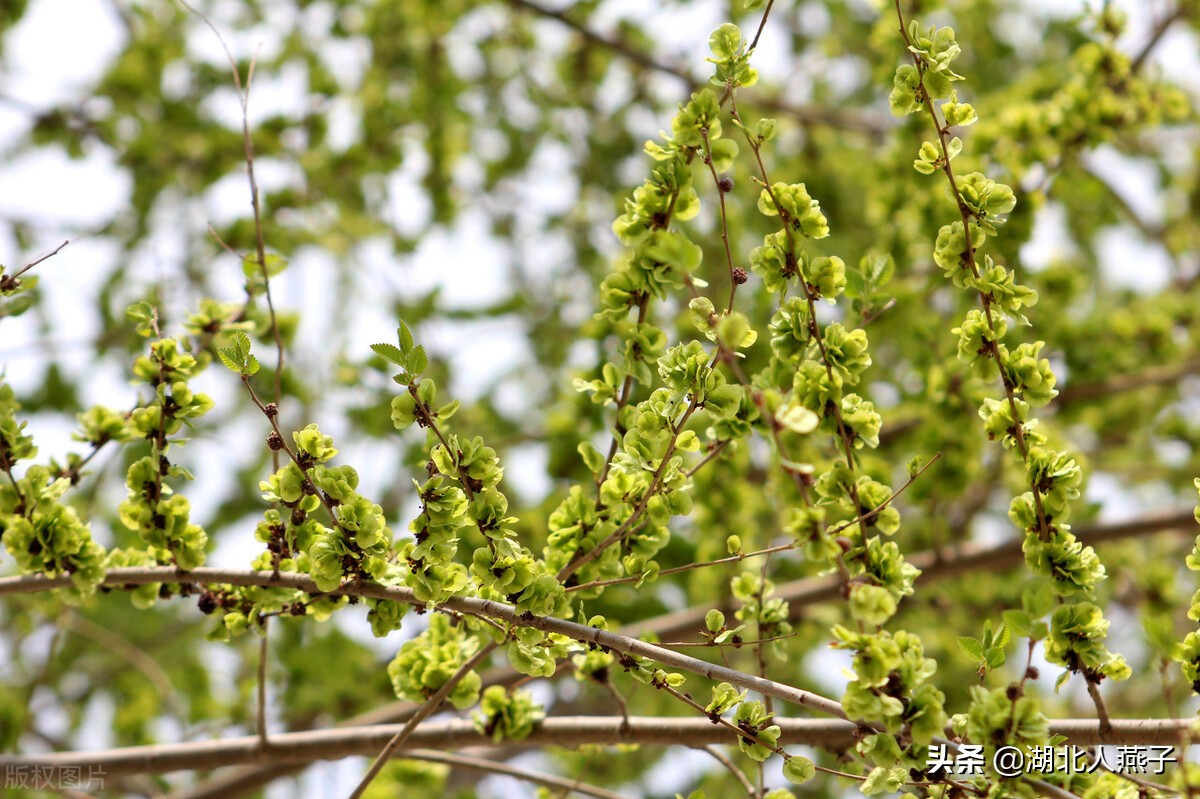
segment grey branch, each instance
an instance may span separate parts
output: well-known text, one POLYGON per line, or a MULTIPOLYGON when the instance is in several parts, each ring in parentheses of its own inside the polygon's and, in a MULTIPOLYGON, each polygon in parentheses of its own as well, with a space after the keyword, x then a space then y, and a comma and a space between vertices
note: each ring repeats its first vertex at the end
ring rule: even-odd
MULTIPOLYGON (((297 764, 374 754, 402 729, 402 725, 378 725, 275 734, 265 751, 257 735, 177 744, 164 744, 85 752, 64 752, 35 755, 0 755, 0 770, 37 767, 50 770, 83 767, 102 769, 107 777, 203 770, 235 765, 297 764)), ((545 719, 523 741, 503 740, 506 748, 631 744, 699 747, 732 743, 732 733, 704 718, 630 717, 627 727, 620 716, 574 716, 545 719)), ((496 746, 489 737, 477 731, 469 720, 426 722, 415 730, 395 756, 405 758, 410 750, 452 750, 496 746)), ((775 718, 782 730, 781 745, 808 745, 837 750, 852 746, 857 725, 845 720, 775 718)), ((1194 723, 1191 718, 1113 720, 1113 732, 1102 742, 1121 745, 1177 745, 1194 723)), ((1050 721, 1050 734, 1067 736, 1071 744, 1082 746, 1101 744, 1099 724, 1095 719, 1067 719, 1050 721)))

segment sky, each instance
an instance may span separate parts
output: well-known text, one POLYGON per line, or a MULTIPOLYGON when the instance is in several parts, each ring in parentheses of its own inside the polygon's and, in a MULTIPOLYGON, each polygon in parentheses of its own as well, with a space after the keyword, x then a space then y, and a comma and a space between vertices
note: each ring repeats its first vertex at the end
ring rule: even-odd
MULTIPOLYGON (((90 374, 95 401, 131 393, 126 375, 94 370, 87 345, 101 324, 91 305, 101 280, 122 253, 104 239, 86 235, 125 203, 131 185, 110 154, 97 149, 81 160, 69 160, 62 152, 38 150, 11 157, 9 152, 27 131, 32 111, 86 98, 91 84, 122 46, 123 28, 109 0, 34 0, 18 27, 5 33, 0 87, 0 263, 16 266, 70 238, 72 242, 61 254, 38 269, 47 299, 61 318, 71 320, 47 339, 30 318, 4 321, 0 351, 6 379, 27 390, 40 372, 31 365, 49 349, 60 353, 69 369, 90 374), (19 251, 4 222, 14 219, 36 223, 37 244, 28 251, 19 251)), ((466 211, 454 228, 429 234, 406 265, 405 274, 414 297, 439 284, 449 305, 480 306, 499 294, 504 272, 481 212, 466 211)), ((496 375, 495 365, 528 358, 521 331, 504 321, 477 326, 442 324, 428 329, 431 349, 453 354, 455 372, 463 377, 453 390, 466 399, 478 394, 496 375)), ((1152 290, 1166 284, 1167 259, 1127 229, 1114 229, 1104 235, 1105 268, 1113 279, 1152 290)), ((643 0, 619 0, 607 4, 599 25, 612 24, 626 16, 651 14, 657 31, 684 51, 722 21, 719 2, 687 15, 647 8, 643 0)), ((1089 157, 1092 168, 1124 188, 1129 204, 1150 222, 1162 217, 1162 200, 1152 168, 1103 147, 1089 157)), ((324 317, 329 295, 321 289, 323 263, 301 256, 277 286, 276 302, 300 310, 307 321, 324 317)), ((270 799, 343 793, 362 771, 362 761, 349 760, 312 769, 299 789, 285 784, 274 789, 270 799)), ((251 103, 251 121, 303 103, 303 84, 295 75, 259 75, 251 103)), ((1184 78, 1200 97, 1200 51, 1193 37, 1177 31, 1168 34, 1154 56, 1159 69, 1184 78)), ((564 157, 549 147, 533 176, 517 188, 552 212, 572 202, 573 187, 556 180, 555 159, 564 157)), ((337 334, 365 344, 393 338, 394 322, 384 311, 355 314, 350 329, 335 331, 311 325, 304 332, 310 342, 337 334)), ((1051 204, 1040 214, 1034 238, 1023 255, 1029 263, 1049 262, 1065 244, 1061 211, 1051 204)), ((159 274, 183 256, 183 239, 161 232, 127 267, 138 274, 159 274)), ((536 445, 509 454, 508 469, 534 494, 550 489, 541 469, 545 454, 536 445)), ((232 176, 216 185, 204 203, 214 221, 247 203, 247 188, 241 176, 232 176)), ((412 197, 426 165, 422 151, 414 147, 402 170, 391 178, 395 196, 412 197)), ((34 420, 33 429, 48 452, 70 450, 69 430, 50 420, 34 420)), ((1153 21, 1147 11, 1166 4, 1126 0, 1120 4, 1131 12, 1130 42, 1143 41, 1153 21)), ((240 563, 259 546, 248 536, 223 544, 210 562, 240 563)), ((364 283, 388 271, 393 255, 382 247, 362 252, 364 283)), ((198 26, 191 47, 214 63, 224 64, 224 55, 214 37, 198 26)), ((788 65, 771 61, 771 40, 780 33, 768 27, 755 65, 767 75, 780 74, 788 65)), ((1048 14, 1074 14, 1084 3, 1067 0, 1029 0, 1028 5, 1048 14)), ((224 32, 236 53, 272 45, 247 34, 224 32)), ((258 175, 265 188, 288 179, 287 166, 263 164, 258 175)), ((240 111, 232 92, 212 112, 239 125, 240 111)), ((419 230, 429 209, 407 206, 394 212, 419 230)), ((501 796, 521 796, 525 791, 510 780, 490 778, 501 796)), ((206 491, 220 495, 220 482, 188 490, 199 508, 206 491)), ((371 473, 387 473, 386 451, 368 453, 382 468, 362 470, 366 483, 371 473)), ((215 384, 203 386, 219 401, 233 399, 228 388, 215 384)), ((357 55, 349 50, 332 57, 352 72, 357 55)), ((467 54, 455 66, 467 74, 475 68, 468 49, 455 48, 467 54)), ((229 258, 217 260, 213 268, 240 272, 240 264, 229 258)), ((646 120, 646 136, 653 136, 666 120, 646 120)), ((1096 496, 1111 495, 1102 479, 1091 481, 1096 496)), ((566 41, 548 22, 547 42, 566 41)), ((833 654, 827 671, 835 675, 843 660, 833 654)), ((654 777, 668 790, 672 779, 668 772, 654 777)), ((256 447, 256 436, 230 437, 256 447)), ((812 25, 821 25, 820 10, 813 6, 812 25)), ((1119 517, 1129 509, 1115 506, 1107 514, 1119 517)), ((199 441, 198 450, 221 443, 199 441)), ((166 75, 165 83, 187 77, 166 75)), ((519 392, 505 401, 521 402, 519 392)), ((355 634, 368 638, 360 624, 355 634)))

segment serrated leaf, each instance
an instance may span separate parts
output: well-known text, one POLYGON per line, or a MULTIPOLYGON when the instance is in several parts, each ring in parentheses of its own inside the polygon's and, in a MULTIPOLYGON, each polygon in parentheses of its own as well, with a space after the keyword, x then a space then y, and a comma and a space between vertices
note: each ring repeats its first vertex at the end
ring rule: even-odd
POLYGON ((423 346, 418 345, 408 352, 406 367, 410 373, 416 375, 422 373, 428 366, 428 359, 423 346))
POLYGON ((232 347, 222 347, 217 350, 218 357, 222 364, 231 371, 241 374, 241 366, 237 359, 237 353, 232 347))
POLYGON ((967 636, 959 636, 957 640, 960 647, 968 656, 977 661, 983 661, 985 656, 982 643, 978 639, 967 636))
POLYGON ((370 345, 370 348, 378 355, 395 365, 399 366, 403 366, 404 362, 404 356, 400 349, 394 345, 386 343, 377 343, 370 345))
POLYGON ((714 642, 718 644, 723 644, 731 640, 735 636, 739 635, 741 630, 746 626, 744 625, 739 625, 738 627, 731 629, 725 630, 720 633, 714 638, 714 642))
POLYGON ((873 259, 870 263, 868 277, 870 284, 877 289, 886 286, 890 281, 894 273, 895 264, 891 254, 884 254, 873 259))
POLYGON ((229 345, 217 348, 218 357, 224 365, 232 371, 245 376, 253 375, 259 371, 260 365, 256 358, 250 354, 251 342, 245 333, 240 331, 233 331, 228 338, 229 345))
MULTIPOLYGON (((169 470, 170 477, 178 477, 187 480, 194 480, 194 476, 191 471, 183 467, 176 465, 172 465, 169 470)), ((177 439, 172 443, 179 444, 179 440, 177 439)))
POLYGON ((403 321, 399 321, 397 333, 401 350, 406 353, 413 348, 414 340, 411 332, 407 325, 403 321))
POLYGON ((230 336, 230 343, 237 355, 239 363, 244 363, 247 356, 249 355, 251 346, 248 336, 243 331, 234 331, 230 336))

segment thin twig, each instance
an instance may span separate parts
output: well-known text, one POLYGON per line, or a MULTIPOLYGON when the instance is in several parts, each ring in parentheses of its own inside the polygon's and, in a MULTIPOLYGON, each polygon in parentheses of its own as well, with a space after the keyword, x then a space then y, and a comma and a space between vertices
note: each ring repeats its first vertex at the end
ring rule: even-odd
MULTIPOLYGON (((798 548, 804 542, 793 542, 749 552, 740 553, 723 558, 689 564, 660 570, 659 577, 713 566, 740 562, 753 557, 765 556, 798 548)), ((884 510, 941 457, 939 451, 886 499, 877 506, 828 530, 826 535, 835 536, 856 524, 864 524, 884 510)), ((639 581, 644 575, 632 575, 624 577, 597 581, 566 588, 567 592, 639 581)))
MULTIPOLYGON (((935 108, 931 94, 924 86, 926 67, 922 56, 912 51, 913 45, 906 27, 900 0, 893 0, 902 39, 914 63, 918 78, 918 90, 927 114, 935 129, 940 150, 941 170, 946 178, 960 216, 963 229, 964 246, 961 256, 962 262, 976 281, 980 275, 976 257, 976 246, 972 239, 971 227, 974 215, 960 191, 949 152, 948 138, 950 126, 942 124, 935 108)), ((985 353, 994 363, 1001 379, 1012 419, 1020 421, 1021 417, 1017 404, 1017 387, 1005 367, 996 331, 993 295, 977 287, 976 292, 991 336, 984 339, 985 353)), ((1036 484, 1030 484, 1037 521, 1038 539, 1046 543, 1051 537, 1051 526, 1043 505, 1042 494, 1036 484)), ((1012 437, 1024 465, 1029 463, 1029 447, 1025 438, 1025 424, 1014 422, 1012 437)))
POLYGON ((413 715, 404 726, 383 748, 351 795, 349 799, 360 799, 370 784, 394 754, 414 732, 419 724, 438 709, 458 683, 497 648, 499 644, 490 642, 463 664, 413 715))
POLYGON ((153 685, 163 703, 182 725, 187 723, 187 710, 181 703, 169 677, 157 660, 126 638, 106 627, 99 625, 71 610, 63 616, 62 625, 65 629, 100 646, 104 650, 120 658, 139 672, 153 685))
POLYGON ((412 750, 403 752, 402 759, 412 759, 438 763, 511 777, 528 782, 563 791, 563 796, 572 792, 603 799, 627 799, 624 795, 582 781, 515 767, 483 758, 472 757, 464 754, 454 754, 425 750, 412 750))
POLYGON ((31 261, 10 276, 10 280, 15 280, 36 266, 55 256, 70 243, 70 240, 65 240, 53 250, 31 261))
POLYGON ((1131 60, 1130 66, 1131 72, 1135 73, 1139 72, 1151 54, 1171 27, 1177 22, 1187 17, 1190 12, 1185 3, 1180 3, 1173 11, 1162 18, 1154 27, 1149 38, 1131 60))
POLYGON ((265 749, 269 746, 266 715, 267 707, 267 667, 269 632, 269 618, 262 615, 261 620, 262 633, 259 650, 259 659, 257 671, 258 688, 257 697, 257 728, 260 744, 265 749))
MULTIPOLYGON (((255 230, 256 259, 262 277, 264 294, 268 309, 271 330, 276 348, 276 367, 274 377, 274 400, 277 406, 282 400, 282 373, 285 359, 284 346, 272 298, 269 271, 267 266, 260 194, 254 170, 254 148, 248 120, 249 97, 257 59, 257 53, 250 60, 244 86, 242 82, 237 62, 222 35, 208 17, 189 4, 187 0, 179 0, 184 7, 201 19, 217 38, 227 57, 241 106, 243 143, 255 230)), ((279 466, 279 451, 272 451, 273 468, 278 471, 279 466)))
POLYGON ((773 7, 774 0, 768 0, 767 4, 755 34, 749 46, 748 50, 753 51, 757 48, 760 38, 764 30, 769 16, 773 7))
POLYGON ((757 791, 744 774, 717 746, 712 745, 708 745, 701 748, 704 752, 708 754, 720 763, 741 785, 749 796, 753 798, 757 795, 757 791))
POLYGON ((1102 736, 1106 737, 1112 733, 1113 727, 1106 706, 1098 689, 1098 680, 1093 678, 1089 675, 1085 675, 1087 690, 1097 711, 1100 732, 1102 736))
POLYGON ((671 435, 659 465, 653 475, 644 495, 629 517, 610 535, 587 552, 577 553, 575 557, 559 571, 557 578, 560 582, 564 582, 585 565, 596 559, 610 546, 618 542, 630 532, 646 511, 650 501, 654 497, 674 452, 680 436, 693 413, 698 409, 699 403, 694 395, 679 420, 671 425, 671 435))

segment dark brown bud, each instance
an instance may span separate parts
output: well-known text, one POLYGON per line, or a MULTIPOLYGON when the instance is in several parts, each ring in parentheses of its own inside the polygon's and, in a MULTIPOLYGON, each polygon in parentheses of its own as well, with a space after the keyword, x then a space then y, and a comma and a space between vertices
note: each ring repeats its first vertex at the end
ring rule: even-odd
POLYGON ((744 268, 736 267, 733 271, 732 275, 733 281, 736 285, 741 285, 746 283, 748 279, 748 273, 744 268))
POLYGON ((1031 666, 1026 670, 1025 675, 1026 679, 1035 680, 1039 679, 1039 671, 1035 666, 1031 666))
POLYGON ((278 407, 276 403, 272 402, 266 404, 263 409, 266 416, 270 419, 272 419, 278 416, 278 407))
POLYGON ((719 180, 718 183, 719 188, 723 193, 727 193, 733 190, 734 186, 733 178, 725 177, 719 180))
POLYGON ((272 431, 268 436, 266 440, 267 446, 273 451, 278 451, 282 449, 284 445, 284 441, 279 433, 272 431))

